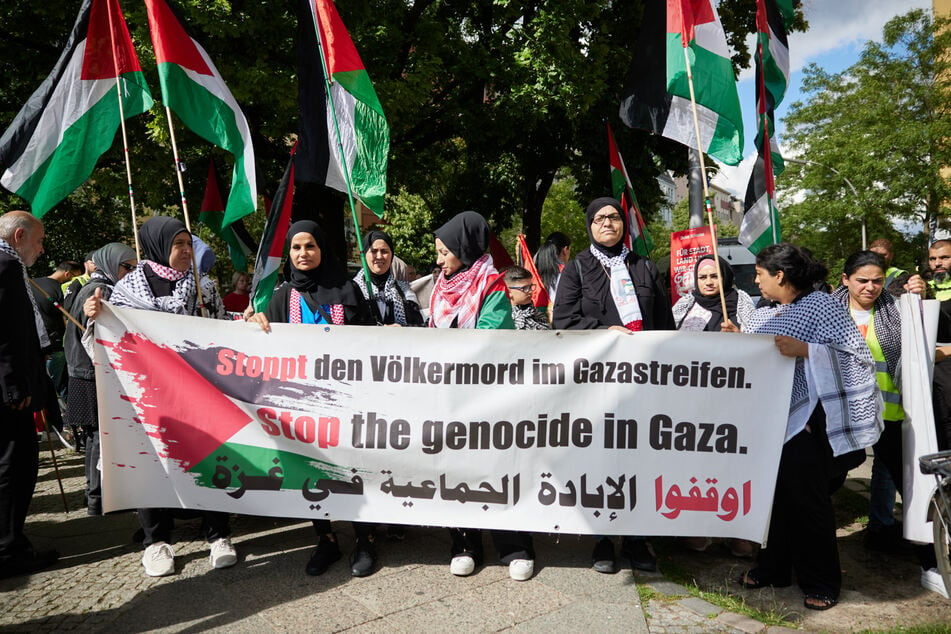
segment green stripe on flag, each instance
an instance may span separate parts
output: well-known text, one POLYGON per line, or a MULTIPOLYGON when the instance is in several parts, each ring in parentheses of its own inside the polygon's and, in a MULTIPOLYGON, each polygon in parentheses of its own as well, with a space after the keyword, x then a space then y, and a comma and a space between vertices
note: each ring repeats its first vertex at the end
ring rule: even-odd
MULTIPOLYGON (((99 158, 112 145, 120 120, 118 98, 115 90, 111 90, 64 131, 62 139, 54 151, 15 192, 31 202, 31 211, 36 216, 42 218, 44 214, 86 181, 92 173, 99 158)), ((124 101, 124 113, 127 118, 148 110, 153 104, 141 72, 123 75, 127 82, 124 101)))

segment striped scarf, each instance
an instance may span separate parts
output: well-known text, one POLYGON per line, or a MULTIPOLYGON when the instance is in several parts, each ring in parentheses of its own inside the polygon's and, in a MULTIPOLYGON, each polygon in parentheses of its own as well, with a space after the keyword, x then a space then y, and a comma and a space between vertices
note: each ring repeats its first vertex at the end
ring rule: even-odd
MULTIPOLYGON (((407 283, 396 279, 391 268, 382 290, 374 286, 374 302, 382 299, 385 304, 393 307, 394 323, 406 326, 407 324, 405 313, 405 302, 409 301, 418 304, 418 299, 407 283)), ((360 289, 365 299, 370 300, 365 277, 362 270, 355 275, 353 279, 360 289)), ((381 309, 380 319, 385 320, 385 311, 381 309)))
POLYGON ((458 273, 448 280, 442 273, 435 283, 430 302, 430 327, 445 328, 455 327, 460 328, 475 328, 484 295, 491 277, 497 273, 490 255, 486 253, 479 258, 466 270, 458 273))
MULTIPOLYGON (((302 316, 301 302, 304 300, 300 292, 295 289, 291 288, 289 296, 288 317, 289 323, 303 323, 302 316)), ((330 314, 333 325, 345 325, 345 314, 343 304, 332 304, 330 307, 330 314)))

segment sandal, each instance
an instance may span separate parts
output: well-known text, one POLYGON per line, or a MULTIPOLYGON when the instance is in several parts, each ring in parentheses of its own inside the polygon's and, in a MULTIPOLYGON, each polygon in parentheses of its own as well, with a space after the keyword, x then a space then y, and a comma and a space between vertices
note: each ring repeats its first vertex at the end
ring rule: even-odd
POLYGON ((770 586, 770 584, 759 579, 758 575, 754 569, 751 569, 740 576, 737 581, 743 588, 750 589, 758 589, 770 586))
POLYGON ((821 594, 807 594, 804 598, 804 607, 808 609, 820 611, 827 610, 837 605, 838 600, 829 596, 821 594))

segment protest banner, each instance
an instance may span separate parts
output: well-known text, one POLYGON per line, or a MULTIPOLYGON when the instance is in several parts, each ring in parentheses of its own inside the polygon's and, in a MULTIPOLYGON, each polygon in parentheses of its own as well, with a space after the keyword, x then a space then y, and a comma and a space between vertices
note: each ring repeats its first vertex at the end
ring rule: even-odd
POLYGON ((702 256, 713 253, 712 237, 710 225, 671 233, 670 257, 671 295, 672 306, 683 296, 688 294, 695 288, 694 271, 695 264, 702 256))
POLYGON ((257 515, 588 534, 703 535, 764 540, 788 411, 794 361, 777 353, 772 337, 729 333, 619 333, 612 331, 503 331, 274 324, 267 334, 255 323, 217 321, 107 306, 95 324, 95 354, 102 437, 104 508, 185 507, 257 515))

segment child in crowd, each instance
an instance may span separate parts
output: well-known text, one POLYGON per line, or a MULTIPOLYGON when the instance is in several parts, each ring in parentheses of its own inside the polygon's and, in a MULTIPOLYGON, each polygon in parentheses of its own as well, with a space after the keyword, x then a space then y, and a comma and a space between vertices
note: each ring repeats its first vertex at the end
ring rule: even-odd
POLYGON ((533 304, 532 293, 535 287, 530 272, 523 267, 513 266, 505 270, 505 281, 509 292, 512 305, 512 314, 517 330, 549 330, 551 326, 547 316, 533 304))

